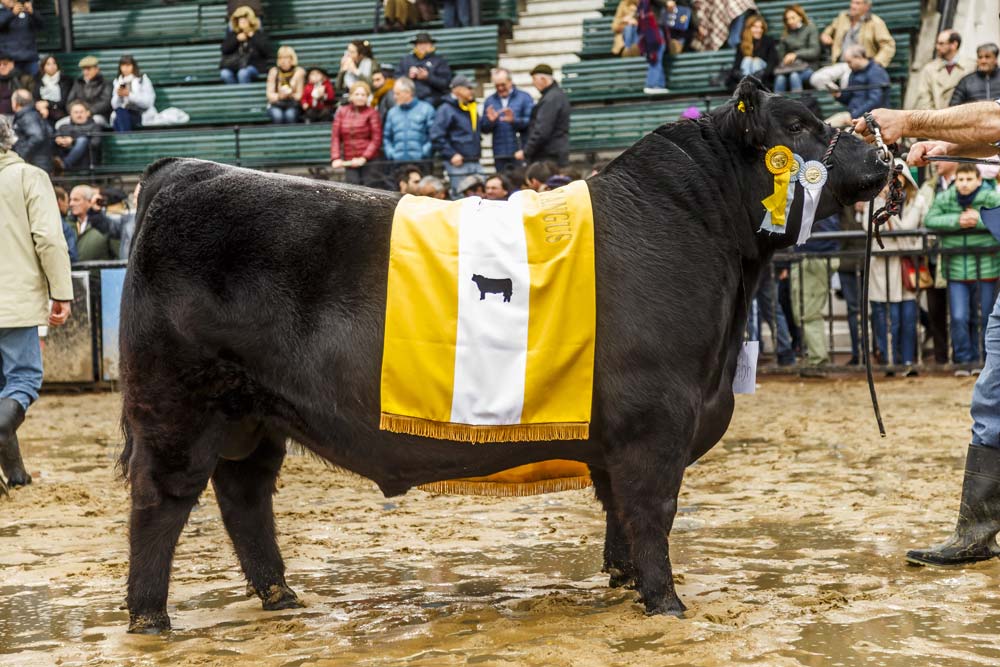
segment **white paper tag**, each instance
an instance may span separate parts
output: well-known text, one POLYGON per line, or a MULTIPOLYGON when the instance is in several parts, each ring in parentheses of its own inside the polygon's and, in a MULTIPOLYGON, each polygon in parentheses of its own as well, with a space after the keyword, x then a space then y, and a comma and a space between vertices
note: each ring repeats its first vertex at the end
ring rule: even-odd
POLYGON ((738 356, 737 365, 733 383, 733 390, 734 394, 754 394, 756 386, 756 370, 759 347, 759 341, 746 341, 742 346, 738 356))

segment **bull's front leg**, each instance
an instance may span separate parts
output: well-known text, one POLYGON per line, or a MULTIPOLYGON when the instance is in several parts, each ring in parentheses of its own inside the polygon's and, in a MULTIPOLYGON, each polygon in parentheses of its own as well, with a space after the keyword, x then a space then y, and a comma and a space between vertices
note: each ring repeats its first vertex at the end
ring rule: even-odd
POLYGON ((591 467, 590 473, 595 489, 595 494, 601 502, 606 514, 606 528, 602 571, 610 575, 609 586, 614 588, 635 586, 636 573, 631 558, 630 547, 621 518, 621 514, 615 502, 610 479, 606 470, 591 467))
POLYGON ((669 557, 669 535, 677 509, 677 501, 684 470, 684 457, 673 456, 663 447, 661 438, 648 433, 616 450, 612 456, 609 471, 615 502, 618 506, 624 525, 624 531, 630 545, 631 559, 635 574, 637 587, 648 614, 663 614, 681 616, 686 609, 675 591, 669 557))

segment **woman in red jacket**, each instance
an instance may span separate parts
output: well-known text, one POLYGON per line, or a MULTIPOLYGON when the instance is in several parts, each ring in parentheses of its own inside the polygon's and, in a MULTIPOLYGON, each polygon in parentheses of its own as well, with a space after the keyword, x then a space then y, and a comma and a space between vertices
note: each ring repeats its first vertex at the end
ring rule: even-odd
POLYGON ((350 86, 349 104, 340 107, 335 114, 332 126, 331 152, 332 166, 335 170, 346 168, 345 181, 349 183, 368 185, 378 176, 372 166, 367 164, 377 156, 380 150, 382 141, 382 130, 380 117, 377 110, 369 105, 371 90, 367 83, 359 81, 350 86))

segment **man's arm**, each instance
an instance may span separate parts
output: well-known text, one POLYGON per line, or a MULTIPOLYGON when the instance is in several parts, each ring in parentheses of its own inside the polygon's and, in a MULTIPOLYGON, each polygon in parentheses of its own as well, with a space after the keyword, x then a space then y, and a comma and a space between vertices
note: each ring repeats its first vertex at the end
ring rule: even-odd
POLYGON ((26 185, 25 192, 26 206, 35 252, 38 257, 49 286, 49 297, 56 301, 73 301, 73 292, 68 249, 63 232, 61 218, 53 189, 46 175, 42 172, 35 170, 33 174, 25 178, 26 185))
POLYGON ((956 156, 976 158, 987 158, 997 156, 998 150, 996 146, 985 144, 957 144, 941 141, 922 141, 914 144, 908 152, 907 157, 908 163, 913 166, 925 166, 929 163, 927 156, 956 156))
MULTIPOLYGON (((883 140, 887 143, 893 143, 904 137, 925 137, 940 141, 963 145, 982 145, 1000 141, 1000 105, 992 101, 967 104, 940 110, 928 110, 902 111, 876 108, 872 113, 880 127, 883 140)), ((854 130, 864 136, 869 134, 864 118, 854 120, 854 130)))

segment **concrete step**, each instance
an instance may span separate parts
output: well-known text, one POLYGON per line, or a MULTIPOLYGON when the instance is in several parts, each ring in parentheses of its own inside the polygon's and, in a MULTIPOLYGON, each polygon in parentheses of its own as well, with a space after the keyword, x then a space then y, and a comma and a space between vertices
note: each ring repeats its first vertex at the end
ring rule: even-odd
POLYGON ((569 25, 553 25, 531 28, 516 27, 511 41, 516 43, 533 42, 545 42, 553 40, 576 40, 582 42, 583 34, 582 23, 576 22, 569 25))
POLYGON ((563 55, 569 53, 573 53, 581 48, 581 43, 580 39, 539 41, 525 42, 516 42, 512 41, 507 43, 506 54, 512 57, 535 57, 541 59, 551 55, 563 55))
POLYGON ((533 0, 528 2, 525 10, 520 16, 532 16, 544 14, 562 14, 600 10, 603 6, 603 0, 533 0))
POLYGON ((560 26, 565 25, 569 22, 566 18, 567 15, 572 16, 574 22, 578 22, 582 31, 582 20, 588 18, 596 18, 601 16, 600 11, 588 11, 586 12, 559 13, 549 14, 525 15, 520 18, 519 22, 515 27, 515 32, 521 29, 532 29, 550 26, 560 26))
POLYGON ((570 52, 559 55, 531 56, 500 56, 500 66, 504 67, 516 75, 523 72, 530 72, 537 64, 542 63, 548 64, 556 73, 556 78, 560 79, 562 66, 566 64, 579 62, 579 58, 574 52, 570 52))

